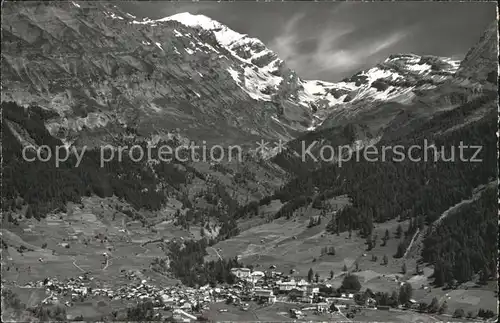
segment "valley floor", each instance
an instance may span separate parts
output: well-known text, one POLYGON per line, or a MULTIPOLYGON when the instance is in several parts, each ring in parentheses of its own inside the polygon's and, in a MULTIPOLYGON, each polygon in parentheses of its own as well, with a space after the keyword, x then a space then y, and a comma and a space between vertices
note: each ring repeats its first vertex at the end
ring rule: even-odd
MULTIPOLYGON (((422 274, 416 275, 417 257, 415 249, 410 247, 404 258, 394 258, 400 239, 395 238, 394 234, 399 224, 405 231, 410 222, 399 222, 395 220, 375 225, 373 234, 378 236, 379 242, 371 251, 367 250, 366 240, 353 233, 351 237, 345 232, 338 235, 325 232, 326 222, 311 228, 307 228, 309 216, 296 216, 291 220, 279 219, 272 222, 254 226, 237 236, 214 245, 205 260, 213 260, 220 255, 225 258, 237 257, 244 265, 252 265, 255 270, 266 271, 270 268, 285 275, 289 275, 297 280, 303 278, 307 279, 307 274, 310 269, 319 274, 320 280, 339 289, 346 274, 344 266, 359 278, 363 291, 368 288, 374 292, 386 292, 390 294, 394 291, 398 291, 402 282, 409 282, 413 288, 413 299, 417 302, 426 302, 428 305, 435 296, 440 303, 447 301, 449 314, 460 308, 467 312, 477 312, 478 308, 497 310, 496 286, 494 282, 486 286, 481 286, 469 283, 455 290, 445 290, 441 288, 433 288, 432 266, 419 265, 422 274), (336 255, 320 255, 323 247, 335 247, 336 255), (391 237, 383 247, 380 240, 388 229, 391 237), (384 256, 388 256, 388 264, 384 265, 382 261, 384 256), (403 263, 407 269, 405 274, 402 273, 403 263), (334 272, 334 277, 330 280, 330 271, 334 272), (373 255, 378 261, 373 261, 373 255)), ((379 321, 377 315, 367 314, 367 320, 379 321)))
MULTIPOLYGON (((9 247, 2 250, 2 286, 13 290, 27 307, 56 300, 61 304, 69 304, 67 310, 69 317, 83 316, 88 319, 100 319, 115 310, 122 310, 137 303, 143 295, 182 294, 185 287, 177 288, 178 280, 153 270, 151 266, 154 259, 166 256, 161 242, 174 239, 195 239, 196 235, 173 225, 171 218, 175 212, 175 206, 168 207, 144 226, 115 210, 120 207, 120 201, 89 198, 81 205, 72 205, 65 216, 51 215, 41 221, 29 220, 19 226, 4 225, 1 231, 1 238, 9 247), (48 278, 66 286, 68 281, 82 282, 86 274, 93 279, 84 284, 94 289, 94 294, 84 300, 73 301, 71 293, 58 296, 45 286, 33 284, 48 278)), ((384 247, 378 244, 368 252, 365 240, 355 234, 350 237, 347 232, 338 235, 325 232, 326 219, 320 224, 308 229, 308 220, 319 210, 309 209, 289 220, 279 219, 268 222, 258 217, 240 221, 245 230, 238 235, 208 248, 205 261, 236 257, 244 264, 254 266, 255 270, 266 271, 270 268, 299 280, 306 277, 310 268, 319 275, 319 280, 336 288, 340 287, 347 270, 358 276, 363 290, 368 288, 375 292, 396 292, 402 282, 409 282, 413 287, 415 301, 429 304, 434 297, 448 303, 448 314, 459 308, 476 313, 479 308, 497 310, 496 283, 478 287, 470 286, 448 291, 432 287, 432 267, 423 267, 423 274, 415 275, 416 261, 413 252, 408 252, 405 258, 393 259, 399 240, 393 236, 399 224, 406 230, 408 223, 393 221, 375 225, 374 233, 381 239, 387 229, 391 236, 384 247), (321 255, 321 248, 335 246, 336 255, 321 255), (388 265, 381 264, 385 254, 388 258, 388 265), (407 268, 407 274, 401 273, 404 262, 407 268), (330 270, 335 275, 330 280, 330 270)), ((305 304, 281 303, 265 306, 252 305, 248 311, 243 311, 237 307, 210 300, 208 308, 200 313, 210 319, 221 321, 290 321, 290 308, 304 308, 305 304), (224 307, 228 312, 221 312, 224 307)), ((382 321, 425 322, 449 320, 449 316, 437 316, 401 310, 384 311, 365 309, 355 315, 353 321, 382 321)), ((303 320, 342 320, 341 314, 326 314, 316 315, 311 312, 303 320)), ((268 214, 280 206, 273 201, 268 208, 268 214)), ((193 297, 206 294, 190 288, 193 297)))

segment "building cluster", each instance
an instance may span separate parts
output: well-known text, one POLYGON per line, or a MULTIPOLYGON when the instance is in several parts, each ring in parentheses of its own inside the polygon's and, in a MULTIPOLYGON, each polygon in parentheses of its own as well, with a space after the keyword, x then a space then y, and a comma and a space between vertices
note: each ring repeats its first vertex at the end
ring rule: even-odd
MULTIPOLYGON (((103 287, 92 278, 90 274, 85 274, 81 276, 60 281, 56 278, 47 278, 42 281, 26 284, 26 288, 45 288, 48 296, 44 301, 45 304, 61 303, 63 298, 65 306, 71 306, 75 303, 94 297, 104 297, 110 300, 152 301, 155 308, 173 311, 174 315, 189 320, 191 316, 209 308, 210 303, 223 302, 240 306, 243 310, 248 309, 248 301, 255 301, 262 304, 271 304, 277 301, 310 304, 318 313, 329 312, 332 302, 338 308, 355 305, 353 293, 340 294, 336 297, 324 297, 320 295, 320 288, 330 288, 330 285, 322 283, 311 283, 303 279, 296 280, 278 272, 270 271, 266 272, 252 271, 247 268, 234 268, 230 270, 236 279, 235 284, 225 284, 218 286, 212 286, 208 285, 196 288, 192 288, 184 286, 174 286, 162 287, 140 278, 133 274, 127 273, 130 282, 119 286, 111 287, 103 287)), ((295 313, 294 316, 300 317, 300 313, 295 313)))
POLYGON ((355 305, 353 293, 343 293, 335 297, 322 297, 320 294, 320 287, 331 288, 331 285, 322 283, 315 283, 309 282, 304 279, 297 280, 289 277, 280 272, 270 271, 265 273, 260 271, 252 271, 247 268, 233 268, 231 271, 237 279, 238 283, 234 285, 233 290, 239 285, 250 286, 246 289, 248 294, 240 294, 246 299, 252 299, 264 303, 273 303, 277 301, 284 301, 311 304, 329 304, 336 303, 339 307, 351 305, 355 305))
POLYGON ((156 307, 165 307, 171 309, 179 309, 187 311, 199 310, 205 308, 210 302, 224 301, 231 295, 230 288, 212 288, 208 286, 197 288, 192 288, 181 286, 160 287, 154 284, 150 284, 145 280, 137 280, 115 288, 107 287, 98 287, 97 284, 92 284, 93 278, 85 275, 76 278, 72 278, 62 281, 55 278, 47 278, 43 281, 31 282, 25 285, 24 288, 45 288, 46 292, 49 296, 44 300, 44 304, 53 304, 60 303, 62 298, 71 298, 71 302, 64 302, 68 306, 72 306, 73 303, 97 296, 108 298, 111 300, 136 300, 139 302, 148 300, 152 300, 156 307))

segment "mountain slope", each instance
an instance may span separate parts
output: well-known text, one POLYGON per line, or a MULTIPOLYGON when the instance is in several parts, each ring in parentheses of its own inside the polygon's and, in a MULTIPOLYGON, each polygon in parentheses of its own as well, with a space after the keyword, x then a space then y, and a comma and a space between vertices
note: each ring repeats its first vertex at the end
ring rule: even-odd
POLYGON ((399 54, 391 56, 383 62, 368 70, 360 72, 336 84, 330 92, 336 95, 341 101, 324 111, 327 120, 320 125, 323 129, 355 119, 361 114, 374 111, 380 103, 391 102, 406 104, 412 101, 419 91, 431 89, 445 82, 451 78, 458 68, 460 62, 446 58, 431 56, 420 56, 412 54, 399 54))
MULTIPOLYGON (((101 308, 132 313, 128 302, 144 298, 143 290, 163 290, 172 284, 169 273, 190 286, 230 282, 230 268, 251 263, 302 277, 311 268, 337 288, 348 271, 355 271, 362 284, 387 300, 391 295, 378 292, 397 291, 402 281, 425 283, 407 269, 402 254, 417 230, 436 221, 447 209, 471 197, 477 187, 497 179, 497 82, 488 75, 496 71, 494 37, 484 37, 461 64, 446 58, 408 54, 394 55, 376 66, 337 83, 302 80, 258 40, 239 34, 208 18, 185 13, 157 20, 139 20, 115 7, 98 3, 7 3, 7 13, 3 11, 2 99, 17 102, 2 102, 2 220, 6 228, 2 235, 2 269, 7 267, 6 287, 57 275, 63 285, 81 271, 91 273, 93 294, 84 302, 75 302, 71 312, 82 309, 85 320, 105 320, 104 313, 87 314, 94 299, 101 308), (260 138, 290 140, 286 151, 270 161, 245 152, 241 161, 135 162, 129 154, 100 166, 99 149, 87 150, 78 168, 74 154, 59 166, 52 162, 27 162, 22 155, 22 147, 47 145, 53 150, 64 142, 78 148, 113 142, 124 146, 153 144, 153 157, 162 143, 174 148, 191 140, 204 140, 214 143, 249 143, 260 138), (360 158, 347 161, 305 162, 300 159, 301 143, 320 142, 312 153, 316 155, 323 145, 348 145, 360 152, 360 158), (394 161, 395 153, 384 147, 423 145, 425 139, 430 145, 429 159, 394 161), (483 147, 477 156, 473 147, 463 157, 481 160, 437 160, 462 144, 483 147), (366 145, 376 146, 379 160, 372 161, 366 145), (375 246, 379 236, 390 230, 391 240, 375 246), (113 300, 113 306, 101 306, 104 294, 113 300), (207 249, 214 253, 213 262, 204 263, 207 249), (393 236, 402 223, 405 236, 393 236), (23 256, 20 243, 30 247, 23 256), (377 265, 377 256, 387 262, 377 265), (94 294, 106 290, 114 293, 94 294)), ((457 279, 467 281, 480 269, 484 280, 488 280, 496 267, 495 247, 490 241, 497 236, 496 187, 490 187, 481 199, 445 221, 425 239, 422 258, 435 268, 437 285, 457 279)), ((108 312, 110 320, 141 320, 115 314, 108 312)), ((178 296, 185 298, 186 286, 177 286, 178 296)), ((72 295, 57 295, 62 305, 72 295)))
MULTIPOLYGON (((245 37, 234 43, 224 40, 217 30, 199 27, 189 22, 200 17, 185 14, 156 21, 138 21, 111 5, 96 3, 73 4, 69 2, 38 5, 10 3, 4 8, 2 66, 3 81, 2 101, 12 100, 24 105, 33 103, 58 112, 59 116, 48 122, 49 132, 68 141, 80 140, 84 134, 96 141, 106 140, 99 129, 116 134, 124 127, 134 128, 146 137, 155 132, 179 132, 194 139, 202 137, 207 140, 241 142, 260 137, 289 139, 310 125, 311 114, 308 106, 299 104, 288 99, 298 83, 298 77, 258 41, 245 37), (253 58, 248 56, 249 51, 256 53, 253 58)), ((227 34, 236 39, 238 34, 224 27, 227 34)), ((210 24, 219 24, 207 18, 203 17, 210 24)))
POLYGON ((404 104, 414 101, 419 91, 431 89, 448 80, 457 70, 459 62, 446 58, 408 54, 393 55, 373 68, 358 73, 337 83, 303 80, 259 40, 236 32, 206 16, 183 13, 155 20, 147 19, 140 20, 112 5, 93 3, 67 3, 44 5, 9 4, 4 10, 2 68, 4 74, 2 100, 12 100, 22 105, 33 104, 58 112, 59 116, 47 121, 49 132, 68 143, 95 145, 111 141, 131 131, 147 139, 155 134, 179 133, 193 140, 203 139, 213 143, 234 143, 251 142, 261 138, 290 140, 305 130, 325 129, 353 121, 371 119, 370 130, 374 136, 398 111, 380 108, 380 103, 393 102, 404 104))
MULTIPOLYGON (((463 122, 467 123, 481 119, 495 104, 491 99, 497 91, 497 51, 496 22, 485 31, 476 45, 472 47, 462 62, 442 57, 407 54, 392 55, 383 62, 368 70, 360 72, 338 83, 329 83, 312 80, 306 88, 314 89, 316 95, 324 96, 316 102, 323 102, 322 108, 315 113, 314 126, 309 129, 313 131, 302 137, 308 141, 319 140, 325 143, 329 142, 336 146, 349 145, 356 149, 368 144, 372 144, 384 137, 403 136, 412 131, 413 127, 431 119, 434 114, 453 109, 486 96, 490 98, 487 104, 474 107, 476 111, 463 122)), ((296 150, 298 146, 292 141, 289 146, 296 150)), ((294 142, 301 142, 300 138, 294 142)))
POLYGON ((461 64, 457 74, 460 78, 468 78, 491 83, 496 84, 498 79, 498 22, 493 22, 486 30, 477 44, 469 50, 461 64))
MULTIPOLYGON (((360 112, 345 123, 313 131, 292 141, 288 146, 288 150, 274 158, 276 162, 297 175, 272 197, 285 204, 276 216, 291 216, 305 203, 317 208, 324 208, 324 201, 336 196, 345 195, 352 199, 352 205, 332 214, 327 230, 332 233, 355 230, 365 239, 371 237, 375 223, 384 223, 391 219, 411 220, 406 239, 401 240, 394 257, 401 258, 419 226, 433 223, 447 209, 469 198, 477 187, 498 179, 497 162, 497 116, 498 96, 496 80, 483 77, 496 71, 497 39, 488 38, 494 44, 485 44, 483 39, 469 51, 473 53, 482 52, 477 63, 473 58, 461 64, 462 71, 472 66, 481 66, 482 73, 468 76, 456 73, 440 83, 428 88, 414 91, 412 99, 405 102, 379 102, 370 107, 359 107, 360 112), (321 148, 327 145, 337 146, 350 145, 359 153, 344 156, 343 164, 338 164, 338 154, 332 160, 304 163, 298 152, 303 151, 300 143, 305 141, 306 145, 317 140, 316 148, 311 151, 314 156, 320 157, 321 148), (464 145, 470 147, 459 151, 459 147, 464 145)), ((467 239, 478 240, 486 231, 489 238, 498 234, 492 229, 487 231, 484 226, 464 226, 451 219, 439 232, 440 250, 433 249, 436 236, 429 237, 424 259, 437 268, 438 276, 435 283, 439 285, 452 281, 454 276, 462 282, 471 279, 474 274, 486 267, 489 273, 496 264, 489 247, 484 255, 470 248, 467 239), (450 245, 454 250, 452 255, 447 254, 450 245), (468 269, 459 273, 461 267, 468 269)), ((487 223, 497 222, 490 199, 483 208, 488 210, 487 214, 477 211, 487 223)), ((491 195, 498 194, 495 188, 491 195)), ((338 120, 331 116, 333 123, 338 120)), ((325 159, 330 157, 327 152, 325 159)), ((488 242, 479 240, 483 244, 488 242)))

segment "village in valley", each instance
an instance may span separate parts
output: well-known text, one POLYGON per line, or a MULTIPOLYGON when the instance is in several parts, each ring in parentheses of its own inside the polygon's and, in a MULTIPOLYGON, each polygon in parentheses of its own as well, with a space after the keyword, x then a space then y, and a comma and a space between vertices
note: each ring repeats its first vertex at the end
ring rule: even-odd
POLYGON ((215 4, 216 9, 175 0, 171 9, 163 2, 39 1, 2 1, 1 168, 0 254, 2 322, 444 322, 496 322, 498 318, 498 31, 498 8, 491 3, 458 6, 454 9, 398 4, 392 10, 345 6, 339 3, 326 10, 297 1, 295 10, 251 8, 250 4, 215 4))
MULTIPOLYGON (((412 288, 410 284, 401 282, 399 293, 394 293, 388 298, 382 293, 375 293, 368 289, 361 291, 361 285, 354 273, 344 272, 342 286, 338 289, 333 288, 326 278, 319 282, 319 277, 310 271, 307 277, 297 280, 277 270, 276 266, 271 266, 268 271, 259 271, 248 268, 234 268, 230 271, 234 279, 234 284, 209 285, 193 288, 180 285, 163 287, 150 283, 131 272, 122 271, 120 275, 130 282, 117 288, 107 287, 95 282, 90 273, 85 273, 75 278, 70 278, 63 281, 56 278, 47 278, 42 281, 33 282, 18 287, 22 289, 43 288, 47 296, 42 301, 42 305, 63 305, 68 308, 93 299, 106 299, 110 302, 124 300, 138 302, 140 306, 134 309, 129 308, 126 314, 128 319, 138 319, 143 316, 155 321, 170 321, 187 322, 211 320, 224 321, 236 314, 240 318, 249 313, 254 314, 247 317, 257 316, 256 312, 268 312, 266 317, 284 320, 290 319, 322 321, 358 319, 358 314, 365 312, 375 313, 379 311, 382 317, 390 312, 411 313, 426 321, 437 321, 441 318, 461 319, 459 311, 448 315, 446 303, 439 304, 434 301, 430 304, 420 303, 411 298, 412 288)), ((120 319, 119 311, 112 311, 113 319, 120 319)), ((378 316, 371 314, 366 318, 378 316)), ((82 318, 75 317, 76 322, 82 318)))
MULTIPOLYGON (((301 319, 311 315, 325 319, 353 317, 354 313, 364 308, 376 309, 388 311, 390 306, 377 306, 376 300, 370 296, 370 292, 356 293, 356 285, 351 289, 341 293, 333 290, 329 283, 309 282, 304 279, 297 281, 272 268, 265 272, 252 270, 248 268, 233 268, 231 271, 235 279, 235 283, 231 285, 227 284, 213 287, 208 285, 197 288, 192 288, 178 285, 164 288, 151 284, 147 280, 139 278, 132 273, 121 273, 129 279, 130 283, 117 289, 107 288, 95 283, 92 275, 88 273, 61 281, 56 278, 47 278, 42 281, 28 283, 18 288, 45 288, 47 296, 41 303, 45 305, 55 305, 63 303, 68 308, 95 297, 102 297, 111 301, 126 300, 137 300, 145 303, 150 301, 154 310, 153 319, 158 320, 171 319, 184 322, 196 321, 203 317, 203 312, 210 310, 211 305, 219 303, 229 305, 229 309, 222 307, 218 309, 220 315, 229 311, 249 311, 253 307, 270 307, 277 303, 288 304, 290 308, 288 313, 282 313, 283 318, 290 318, 301 319), (165 313, 171 313, 172 317, 165 317, 165 313)), ((414 300, 409 299, 406 307, 399 306, 398 309, 416 309, 414 300)), ((350 273, 347 277, 353 277, 350 273)))
MULTIPOLYGON (((106 205, 106 200, 87 198, 80 207, 75 206, 61 221, 60 216, 52 215, 41 221, 28 220, 25 225, 2 230, 2 286, 15 294, 13 303, 23 303, 42 320, 47 310, 47 318, 53 318, 54 313, 63 313, 64 319, 75 320, 111 320, 226 321, 284 321, 295 320, 318 321, 345 320, 366 321, 395 319, 401 321, 483 320, 494 320, 494 303, 478 302, 488 295, 494 302, 497 290, 491 283, 486 286, 470 282, 465 285, 449 284, 443 288, 435 288, 427 277, 431 275, 430 269, 409 260, 389 259, 384 255, 395 249, 398 240, 393 238, 386 240, 386 244, 367 251, 364 239, 344 233, 338 235, 324 234, 324 224, 309 227, 310 217, 303 216, 294 221, 278 220, 274 222, 254 226, 237 237, 206 247, 205 260, 218 266, 233 258, 236 265, 225 270, 222 278, 214 271, 210 280, 203 284, 188 284, 172 275, 175 264, 165 256, 169 245, 187 246, 190 233, 164 221, 152 227, 128 220, 126 214, 107 215, 111 210, 106 205), (280 256, 292 250, 289 258, 280 256), (464 299, 466 288, 469 295, 464 299), (174 237, 165 241, 165 236, 174 237)), ((391 237, 401 224, 395 221, 376 228, 380 233, 389 230, 391 237)))

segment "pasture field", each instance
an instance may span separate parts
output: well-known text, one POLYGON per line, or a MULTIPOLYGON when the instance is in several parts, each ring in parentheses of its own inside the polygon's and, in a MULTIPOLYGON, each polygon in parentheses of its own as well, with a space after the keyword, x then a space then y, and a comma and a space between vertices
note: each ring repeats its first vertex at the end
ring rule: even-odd
MULTIPOLYGON (((164 241, 175 239, 190 239, 199 237, 199 227, 193 226, 189 232, 174 225, 174 217, 180 202, 173 200, 161 211, 154 214, 146 214, 147 221, 144 225, 139 216, 119 212, 127 207, 116 198, 102 199, 93 197, 84 199, 82 205, 70 205, 66 214, 48 216, 40 221, 32 219, 24 221, 21 226, 3 225, 0 232, 2 239, 10 246, 2 251, 2 278, 6 286, 14 290, 25 304, 34 305, 49 296, 43 288, 23 288, 27 282, 53 277, 62 280, 90 272, 94 286, 115 288, 131 282, 122 272, 134 272, 137 277, 157 285, 174 286, 178 281, 166 275, 152 271, 149 266, 155 257, 165 257, 164 241)), ((219 258, 238 257, 243 264, 254 265, 256 270, 266 270, 274 265, 277 271, 292 275, 297 279, 304 278, 310 268, 320 275, 320 280, 339 288, 346 273, 344 266, 359 277, 363 290, 369 288, 375 292, 388 292, 397 291, 404 280, 412 284, 414 300, 430 303, 433 297, 448 304, 448 315, 461 308, 476 314, 479 308, 497 310, 496 284, 447 291, 440 288, 431 288, 433 268, 420 266, 424 274, 416 275, 416 257, 411 253, 404 259, 393 258, 401 238, 395 238, 394 233, 400 224, 405 231, 409 222, 390 221, 382 224, 375 224, 374 233, 378 237, 376 246, 368 252, 366 241, 354 232, 350 238, 348 233, 332 234, 324 232, 330 216, 323 217, 319 225, 308 228, 309 218, 320 216, 320 210, 309 207, 300 208, 291 219, 280 218, 269 222, 268 217, 278 211, 282 204, 278 201, 273 201, 268 205, 262 206, 257 216, 239 221, 242 233, 208 248, 205 260, 215 260, 219 258), (335 255, 321 255, 323 247, 335 247, 335 255), (380 243, 387 229, 391 237, 384 247, 380 243), (388 264, 381 264, 385 254, 388 259, 388 264), (406 264, 407 272, 402 274, 402 264, 406 264), (330 280, 330 273, 333 269, 334 277, 330 280)), ((210 307, 207 316, 211 319, 222 321, 291 321, 288 312, 290 308, 297 308, 296 304, 277 303, 270 306, 253 306, 247 313, 234 306, 217 303, 210 307), (229 306, 227 312, 218 312, 225 306, 229 306)), ((394 311, 390 312, 367 310, 356 315, 354 321, 382 321, 427 322, 437 320, 435 316, 407 311, 394 311)), ((110 313, 107 309, 124 308, 124 300, 115 301, 103 300, 110 306, 100 306, 95 299, 88 303, 79 303, 67 310, 71 317, 81 316, 98 319, 110 313)), ((315 317, 311 312, 304 320, 346 320, 342 317, 315 317)), ((349 203, 347 199, 340 197, 334 200, 341 205, 349 203)), ((68 297, 60 297, 61 302, 66 301, 68 297)), ((450 320, 451 316, 443 316, 444 320, 450 320)))
MULTIPOLYGON (((493 283, 487 286, 449 291, 432 287, 432 267, 421 265, 422 274, 416 275, 417 257, 410 252, 405 258, 394 259, 398 244, 404 237, 397 239, 395 233, 398 226, 402 226, 403 232, 407 229, 409 221, 399 222, 395 220, 380 224, 376 223, 373 234, 378 236, 377 243, 373 249, 367 250, 366 240, 353 233, 349 239, 349 233, 331 234, 324 232, 330 216, 325 217, 319 225, 307 229, 310 217, 319 215, 319 210, 307 208, 297 211, 295 216, 288 220, 282 218, 266 223, 258 224, 255 219, 248 221, 251 225, 239 235, 218 243, 208 250, 209 255, 205 259, 215 260, 218 255, 225 258, 238 257, 243 264, 252 264, 256 270, 267 270, 272 266, 277 266, 274 270, 291 276, 297 279, 306 278, 308 270, 311 268, 320 275, 320 279, 336 288, 340 287, 346 272, 343 271, 344 264, 349 271, 358 276, 363 290, 369 288, 373 291, 391 293, 399 290, 401 282, 409 282, 413 288, 413 298, 418 302, 430 303, 434 296, 441 302, 447 301, 449 315, 459 308, 476 313, 479 308, 497 310, 496 287, 493 283), (321 249, 330 246, 335 248, 335 255, 321 255, 321 249), (385 246, 382 246, 382 238, 388 229, 390 237, 385 246), (385 254, 389 260, 387 264, 381 263, 385 254), (406 274, 402 272, 403 264, 406 264, 406 274), (330 279, 330 270, 334 271, 334 278, 330 279), (373 256, 377 258, 375 262, 373 256)), ((402 321, 410 320, 415 322, 425 315, 402 318, 402 321)), ((381 321, 381 319, 367 317, 367 321, 381 321)))
POLYGON ((429 292, 424 292, 420 290, 414 292, 415 298, 419 301, 423 301, 427 303, 430 303, 433 297, 436 297, 440 303, 446 301, 449 309, 447 313, 452 314, 457 309, 462 308, 466 313, 470 311, 476 315, 479 308, 494 310, 492 311, 497 312, 497 299, 495 296, 495 292, 493 288, 486 286, 482 287, 464 289, 448 290, 444 290, 440 288, 436 288, 429 292))
MULTIPOLYGON (((237 236, 218 243, 213 246, 222 257, 238 257, 245 264, 251 264, 262 269, 267 269, 272 265, 277 266, 276 270, 287 274, 293 268, 296 276, 305 276, 310 268, 319 273, 321 278, 328 278, 332 269, 335 275, 341 274, 344 265, 350 270, 354 270, 356 261, 361 271, 366 270, 372 271, 366 273, 367 282, 373 278, 386 274, 403 276, 400 272, 404 260, 392 258, 396 250, 399 240, 391 238, 384 247, 380 246, 382 236, 387 228, 392 234, 400 223, 404 230, 408 224, 395 221, 377 225, 374 231, 379 236, 379 243, 371 251, 367 251, 366 241, 354 233, 349 239, 347 231, 338 235, 326 233, 325 228, 330 217, 323 218, 321 224, 311 228, 307 228, 311 216, 319 216, 319 210, 309 209, 306 215, 297 215, 289 220, 282 218, 263 224, 251 226, 237 236), (321 255, 321 248, 334 246, 336 255, 321 255), (388 265, 380 264, 384 255, 388 255, 389 261, 388 265), (375 263, 372 259, 371 255, 376 255, 378 259, 375 263)), ((207 260, 215 260, 217 255, 210 251, 207 260)), ((411 262, 407 267, 412 268, 411 262)))
POLYGON ((253 302, 249 302, 249 311, 242 311, 239 307, 232 305, 228 305, 224 303, 217 303, 211 304, 210 309, 202 314, 210 320, 221 322, 242 321, 281 322, 300 321, 298 322, 317 321, 337 321, 344 320, 344 317, 338 314, 314 314, 314 310, 303 310, 305 307, 311 307, 311 305, 307 306, 299 304, 295 304, 278 302, 271 304, 260 305, 253 302), (290 310, 292 309, 302 310, 306 315, 303 319, 293 319, 290 315, 290 310), (220 312, 221 309, 226 309, 228 312, 220 312))
MULTIPOLYGON (((86 272, 90 272, 96 283, 120 285, 126 281, 121 281, 120 274, 122 270, 135 271, 139 275, 156 280, 163 284, 174 284, 178 281, 149 270, 149 266, 155 257, 165 257, 162 241, 186 236, 186 232, 181 232, 171 223, 153 226, 144 226, 138 221, 133 220, 128 216, 109 207, 111 203, 120 206, 118 199, 99 199, 94 197, 84 199, 83 205, 71 205, 69 211, 62 216, 49 215, 40 221, 33 219, 25 220, 21 226, 4 225, 1 230, 2 238, 9 246, 2 256, 2 277, 7 285, 22 286, 28 282, 52 277, 61 280, 77 276, 86 272), (147 243, 151 240, 159 240, 159 242, 147 243), (24 251, 19 250, 20 246, 24 246, 24 251)), ((169 217, 172 210, 166 209, 162 217, 169 217)))
POLYGON ((357 314, 356 315, 353 320, 361 322, 411 322, 415 323, 420 322, 420 323, 439 322, 450 318, 444 319, 444 317, 439 318, 435 316, 428 315, 424 313, 418 313, 411 311, 396 310, 392 309, 389 311, 370 309, 366 309, 357 314))

